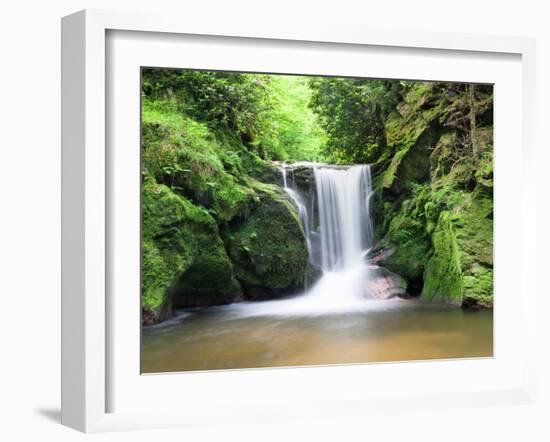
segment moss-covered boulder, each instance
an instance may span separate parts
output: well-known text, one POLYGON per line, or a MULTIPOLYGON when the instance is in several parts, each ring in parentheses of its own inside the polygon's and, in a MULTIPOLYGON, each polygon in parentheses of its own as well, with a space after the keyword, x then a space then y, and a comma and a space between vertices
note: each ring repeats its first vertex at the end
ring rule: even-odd
POLYGON ((421 296, 421 299, 428 301, 445 303, 460 306, 463 300, 463 277, 461 263, 460 252, 452 222, 452 213, 445 211, 440 214, 438 223, 432 238, 434 252, 427 264, 424 277, 424 284, 421 296))
POLYGON ((480 185, 472 194, 462 209, 457 212, 455 227, 457 243, 461 252, 460 256, 464 282, 463 304, 472 307, 492 307, 493 303, 493 203, 491 190, 480 185))
POLYGON ((143 322, 147 324, 157 322, 170 316, 173 306, 199 306, 232 302, 239 296, 240 287, 233 275, 232 265, 226 253, 215 221, 206 210, 194 205, 184 197, 178 195, 164 185, 158 184, 149 178, 144 182, 142 194, 142 302, 143 322))
POLYGON ((308 256, 306 240, 296 209, 280 187, 264 184, 259 201, 246 221, 232 224, 225 233, 227 247, 235 269, 236 276, 243 288, 246 299, 264 299, 280 297, 301 290, 304 285, 304 278, 308 265, 308 256))
POLYGON ((453 214, 447 211, 441 213, 438 224, 432 237, 434 253, 428 263, 424 277, 423 299, 443 302, 471 307, 493 307, 493 211, 492 196, 489 191, 479 186, 475 191, 465 197, 463 203, 455 209, 453 214))
POLYGON ((385 124, 388 147, 386 154, 381 155, 374 166, 375 171, 380 171, 376 180, 376 189, 394 197, 398 197, 409 191, 412 184, 430 180, 430 157, 441 136, 441 127, 439 118, 445 109, 430 94, 433 85, 428 83, 418 83, 410 91, 398 110, 393 111, 388 117, 385 124))
POLYGON ((492 94, 482 86, 476 86, 473 96, 471 87, 450 87, 435 83, 417 83, 410 86, 399 105, 388 116, 385 125, 388 148, 377 160, 374 166, 377 195, 373 205, 377 243, 375 254, 376 262, 407 279, 409 294, 420 294, 423 300, 470 307, 492 307, 493 291, 493 198, 492 194, 493 180, 492 94), (474 126, 471 119, 471 105, 475 101, 474 126))
POLYGON ((380 253, 381 258, 379 264, 400 275, 407 280, 409 294, 419 295, 423 286, 423 280, 426 264, 432 253, 432 246, 426 220, 426 204, 423 195, 413 194, 413 198, 401 202, 399 212, 386 215, 390 220, 385 237, 379 243, 380 253))
POLYGON ((398 274, 407 280, 409 293, 415 295, 419 294, 423 286, 423 280, 426 262, 431 251, 429 243, 425 236, 421 233, 417 236, 408 236, 403 235, 401 240, 394 246, 390 249, 391 251, 386 258, 381 261, 384 266, 393 272, 398 274))
POLYGON ((467 307, 478 307, 493 308, 493 270, 494 269, 482 266, 476 266, 467 270, 469 271, 464 275, 464 284, 463 305, 467 307))

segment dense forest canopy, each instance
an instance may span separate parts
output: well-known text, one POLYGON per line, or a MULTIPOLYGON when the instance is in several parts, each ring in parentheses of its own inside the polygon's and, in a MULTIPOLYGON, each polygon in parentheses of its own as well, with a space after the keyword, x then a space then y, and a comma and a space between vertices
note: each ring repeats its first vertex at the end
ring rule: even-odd
POLYGON ((385 267, 406 279, 409 293, 429 300, 461 305, 492 306, 492 86, 454 83, 276 75, 146 68, 142 69, 142 110, 143 258, 142 281, 144 322, 150 323, 168 315, 173 306, 210 305, 260 297, 275 297, 301 286, 307 262, 295 208, 281 190, 281 177, 274 161, 315 161, 340 164, 371 163, 376 186, 374 212, 378 258, 385 267))
POLYGON ((153 107, 156 105, 170 103, 172 110, 207 125, 212 130, 237 134, 247 148, 264 159, 296 161, 319 159, 326 137, 309 105, 310 90, 308 85, 309 79, 305 77, 287 76, 274 76, 259 74, 243 74, 227 72, 152 69, 144 71, 142 89, 145 105, 153 107))

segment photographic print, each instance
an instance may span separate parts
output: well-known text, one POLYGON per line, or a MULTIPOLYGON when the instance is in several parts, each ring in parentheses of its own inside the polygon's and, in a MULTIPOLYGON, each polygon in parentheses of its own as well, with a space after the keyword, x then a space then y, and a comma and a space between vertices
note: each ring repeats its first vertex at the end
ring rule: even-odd
POLYGON ((280 367, 484 357, 493 357, 493 85, 481 84, 151 68, 141 70, 141 373, 280 367))

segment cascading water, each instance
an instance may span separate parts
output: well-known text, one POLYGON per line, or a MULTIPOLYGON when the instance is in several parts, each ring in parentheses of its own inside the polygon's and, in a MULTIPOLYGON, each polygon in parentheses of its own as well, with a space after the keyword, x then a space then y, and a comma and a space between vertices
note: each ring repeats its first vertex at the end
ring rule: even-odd
POLYGON ((297 190, 293 188, 288 186, 287 172, 287 168, 283 165, 281 169, 282 174, 283 178, 283 185, 284 189, 293 201, 297 207, 299 216, 303 227, 306 238, 307 245, 310 256, 311 256, 311 246, 310 217, 307 210, 305 201, 302 196, 297 190))
POLYGON ((362 309, 365 305, 365 298, 369 269, 366 262, 366 256, 373 240, 373 228, 370 212, 370 202, 372 194, 372 188, 370 168, 367 164, 347 167, 313 165, 313 171, 315 190, 308 203, 295 184, 293 177, 289 180, 286 166, 282 166, 283 184, 285 190, 296 205, 306 236, 310 262, 322 271, 322 277, 302 295, 291 299, 258 303, 247 306, 246 315, 312 315, 353 311, 362 309))
POLYGON ((326 272, 335 271, 344 271, 362 263, 366 252, 371 245, 372 237, 372 224, 370 216, 370 197, 372 192, 370 172, 369 166, 361 165, 344 169, 340 168, 314 168, 319 216, 319 228, 322 270, 326 272))

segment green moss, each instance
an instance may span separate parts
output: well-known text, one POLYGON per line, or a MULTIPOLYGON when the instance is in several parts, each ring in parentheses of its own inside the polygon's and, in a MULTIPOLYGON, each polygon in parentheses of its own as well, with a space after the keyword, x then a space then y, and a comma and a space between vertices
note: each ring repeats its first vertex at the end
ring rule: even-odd
MULTIPOLYGON (((481 155, 478 167, 475 173, 475 177, 477 182, 488 190, 491 190, 493 187, 493 156, 492 137, 491 140, 491 144, 480 144, 481 155)), ((480 136, 481 139, 486 137, 480 136)), ((483 133, 487 131, 483 131, 483 133)))
POLYGON ((479 186, 473 193, 469 195, 467 200, 463 206, 457 213, 457 240, 460 247, 464 254, 462 262, 463 267, 468 270, 477 263, 481 264, 488 267, 492 267, 493 263, 493 202, 491 193, 486 191, 479 186))
POLYGON ((464 276, 464 296, 463 305, 467 306, 493 308, 493 269, 481 266, 477 266, 474 268, 469 270, 469 274, 464 276))
POLYGON ((207 208, 219 223, 225 223, 246 211, 254 194, 241 181, 241 176, 245 174, 245 166, 250 167, 257 161, 255 155, 248 152, 242 144, 232 135, 224 131, 214 132, 204 124, 195 121, 181 113, 174 112, 167 101, 150 101, 144 99, 142 107, 142 143, 143 159, 142 166, 145 174, 153 176, 157 182, 167 185, 175 191, 195 203, 207 208))
POLYGON ((184 197, 178 195, 164 185, 159 185, 150 178, 145 181, 142 191, 142 307, 147 316, 152 317, 151 322, 161 319, 161 310, 168 308, 175 302, 176 305, 203 305, 215 302, 217 303, 230 302, 239 290, 239 286, 233 275, 232 265, 226 253, 215 221, 205 209, 196 206, 184 197))
MULTIPOLYGON (((392 157, 381 158, 377 166, 382 170, 376 186, 386 200, 393 202, 375 205, 382 230, 377 233, 394 253, 384 258, 383 265, 406 278, 410 288, 420 287, 423 299, 460 305, 491 306, 492 299, 492 127, 478 128, 476 139, 481 156, 477 164, 468 152, 470 146, 461 144, 464 137, 452 124, 448 126, 446 118, 450 108, 448 95, 440 95, 428 85, 422 84, 411 88, 398 110, 390 115, 386 123, 388 143, 393 150, 392 157)), ((455 107, 461 104, 455 101, 455 107)))
POLYGON ((452 213, 445 211, 440 214, 438 223, 432 238, 434 252, 427 264, 424 277, 424 284, 421 296, 421 299, 434 302, 441 302, 461 306, 463 299, 463 284, 460 253, 452 223, 452 213))
POLYGON ((448 172, 448 166, 446 161, 452 154, 455 148, 457 140, 457 136, 455 132, 451 131, 442 133, 435 147, 430 156, 431 172, 431 176, 436 179, 444 175, 448 172))
POLYGON ((297 211, 279 187, 256 183, 257 188, 263 189, 259 202, 245 222, 236 224, 228 229, 225 235, 230 256, 235 266, 236 274, 245 289, 248 297, 259 297, 263 291, 263 296, 284 294, 304 286, 304 274, 308 261, 307 248, 304 233, 300 224, 297 211))
POLYGON ((185 270, 192 260, 193 252, 188 246, 184 233, 179 228, 188 218, 188 206, 184 200, 179 198, 165 186, 158 185, 152 180, 148 180, 144 183, 142 195, 142 308, 154 317, 159 316, 161 307, 170 302, 167 295, 167 290, 172 284, 178 274, 185 270))
MULTIPOLYGON (((430 166, 429 160, 431 152, 438 141, 440 134, 439 125, 434 115, 425 110, 416 112, 406 118, 395 112, 390 115, 386 123, 386 131, 389 148, 394 154, 377 183, 378 190, 391 189, 393 193, 398 194, 408 191, 412 182, 420 182, 429 178, 430 166)), ((382 164, 387 162, 387 158, 381 157, 377 163, 382 164)))
POLYGON ((425 106, 431 95, 430 93, 433 87, 433 83, 427 82, 416 82, 412 84, 407 93, 404 101, 409 108, 413 111, 421 107, 425 106))
POLYGON ((201 249, 189 267, 179 278, 173 288, 175 299, 175 304, 180 307, 189 307, 224 304, 238 300, 240 296, 240 285, 233 275, 233 267, 218 236, 214 236, 209 241, 207 237, 198 239, 201 245, 201 249))
POLYGON ((397 273, 410 281, 412 287, 417 286, 422 278, 424 271, 426 262, 431 250, 429 239, 425 231, 422 222, 414 219, 404 213, 401 213, 392 219, 388 233, 388 237, 392 245, 393 253, 383 261, 383 265, 393 272, 397 273))
MULTIPOLYGON (((457 305, 492 307, 493 243, 492 197, 493 177, 493 133, 490 101, 478 103, 477 125, 474 142, 480 157, 474 158, 468 119, 463 118, 470 105, 463 90, 433 83, 407 83, 405 98, 388 117, 385 126, 389 149, 381 155, 374 168, 377 174, 375 181, 379 197, 373 206, 377 228, 376 235, 383 265, 406 278, 410 288, 420 287, 423 299, 457 305)), ((478 92, 478 99, 486 92, 478 92)))
POLYGON ((385 237, 394 253, 383 260, 383 265, 406 278, 411 289, 421 286, 423 299, 460 305, 473 305, 486 307, 492 305, 493 226, 492 221, 492 194, 480 186, 472 193, 454 189, 448 182, 437 181, 434 185, 414 185, 411 198, 400 203, 400 211, 394 214, 385 237))
POLYGON ((152 240, 147 240, 142 243, 142 282, 143 286, 142 293, 142 308, 150 312, 158 312, 164 303, 166 290, 171 284, 176 275, 175 269, 170 269, 167 262, 152 240))
POLYGON ((471 194, 456 215, 455 230, 458 245, 461 251, 461 265, 463 270, 465 284, 464 301, 465 305, 472 305, 488 307, 492 306, 493 288, 493 202, 491 192, 480 186, 471 194))

